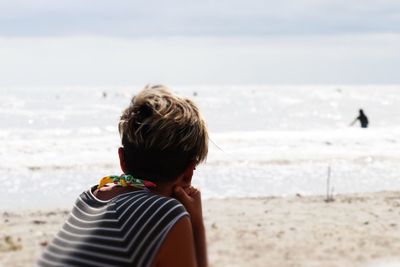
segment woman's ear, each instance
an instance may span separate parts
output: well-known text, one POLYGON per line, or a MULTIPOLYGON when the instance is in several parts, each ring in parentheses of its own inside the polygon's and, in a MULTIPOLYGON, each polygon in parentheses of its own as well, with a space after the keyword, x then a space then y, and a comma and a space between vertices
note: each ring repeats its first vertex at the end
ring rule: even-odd
POLYGON ((126 173, 127 169, 125 159, 124 151, 123 147, 121 147, 118 149, 118 153, 120 162, 120 166, 123 173, 126 173))

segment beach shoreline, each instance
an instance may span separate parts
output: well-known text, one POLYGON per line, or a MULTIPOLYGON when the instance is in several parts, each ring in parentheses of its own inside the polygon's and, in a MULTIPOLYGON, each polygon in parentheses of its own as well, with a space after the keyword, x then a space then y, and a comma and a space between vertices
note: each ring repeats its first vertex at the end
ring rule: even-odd
MULTIPOLYGON (((323 196, 305 196, 242 198, 206 199, 203 204, 210 263, 210 267, 229 266, 281 267, 308 266, 335 267, 358 266, 400 266, 400 265, 389 265, 388 261, 400 263, 400 191, 387 191, 383 192, 335 195, 333 202, 326 202, 323 196)), ((0 216, 0 267, 14 267, 32 266, 35 260, 61 226, 68 213, 68 209, 43 209, 37 210, 1 211, 0 216)))

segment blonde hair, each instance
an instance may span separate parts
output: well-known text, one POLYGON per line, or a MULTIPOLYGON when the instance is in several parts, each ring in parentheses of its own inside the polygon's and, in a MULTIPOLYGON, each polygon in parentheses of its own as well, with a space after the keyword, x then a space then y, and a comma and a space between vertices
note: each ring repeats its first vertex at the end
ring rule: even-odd
POLYGON ((120 119, 119 127, 125 154, 125 160, 128 166, 128 171, 133 175, 156 181, 175 179, 184 171, 191 162, 200 163, 206 159, 208 151, 208 134, 205 122, 201 115, 197 106, 190 100, 173 94, 167 87, 160 85, 154 86, 147 86, 132 99, 129 107, 124 110, 120 119))

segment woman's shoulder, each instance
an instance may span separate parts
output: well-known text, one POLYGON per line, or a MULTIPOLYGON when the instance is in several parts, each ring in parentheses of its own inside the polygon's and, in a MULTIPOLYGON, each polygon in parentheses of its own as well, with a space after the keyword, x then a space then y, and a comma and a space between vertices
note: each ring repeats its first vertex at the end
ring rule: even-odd
POLYGON ((159 207, 164 205, 171 206, 171 205, 184 207, 176 198, 168 197, 153 193, 146 189, 144 190, 140 190, 129 193, 122 194, 112 199, 111 203, 116 205, 116 207, 120 208, 128 205, 132 205, 136 204, 142 206, 155 206, 159 207))
POLYGON ((160 222, 164 224, 167 224, 177 220, 183 216, 187 216, 189 215, 184 206, 177 200, 175 198, 167 197, 156 194, 143 190, 143 192, 137 192, 119 196, 112 201, 115 209, 121 220, 133 220, 137 221, 139 219, 143 222, 149 223, 160 222))

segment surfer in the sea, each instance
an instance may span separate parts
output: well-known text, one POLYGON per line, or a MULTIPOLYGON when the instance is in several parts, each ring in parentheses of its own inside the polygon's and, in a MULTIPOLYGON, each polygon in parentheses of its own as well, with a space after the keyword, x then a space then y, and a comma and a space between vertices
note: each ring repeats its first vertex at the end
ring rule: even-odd
POLYGON ((360 122, 361 127, 363 128, 367 128, 369 123, 367 116, 365 115, 362 109, 360 109, 359 112, 359 116, 356 118, 354 120, 350 125, 350 126, 354 125, 357 120, 361 121, 360 122))

